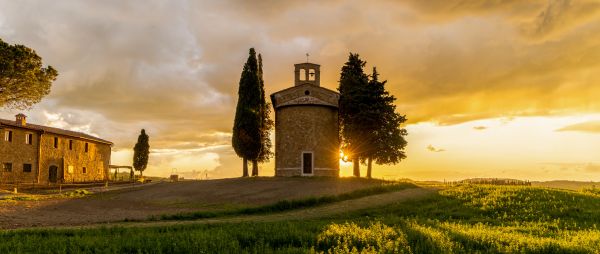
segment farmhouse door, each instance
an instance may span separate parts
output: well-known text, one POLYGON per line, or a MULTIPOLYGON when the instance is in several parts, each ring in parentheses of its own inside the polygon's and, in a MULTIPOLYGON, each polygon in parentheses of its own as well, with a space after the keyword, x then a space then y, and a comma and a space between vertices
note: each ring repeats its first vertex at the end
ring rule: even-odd
POLYGON ((313 154, 311 153, 303 153, 302 160, 303 170, 303 174, 305 175, 309 175, 313 174, 313 154))
POLYGON ((57 166, 50 166, 49 171, 49 182, 54 183, 56 183, 57 182, 58 170, 57 166))

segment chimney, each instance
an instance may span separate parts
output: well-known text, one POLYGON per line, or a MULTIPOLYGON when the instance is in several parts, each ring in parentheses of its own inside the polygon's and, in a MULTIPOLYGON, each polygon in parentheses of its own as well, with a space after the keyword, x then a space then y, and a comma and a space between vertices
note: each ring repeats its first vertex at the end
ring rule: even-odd
POLYGON ((26 118, 27 118, 25 114, 19 113, 21 114, 16 115, 16 123, 21 126, 25 126, 26 124, 26 118))

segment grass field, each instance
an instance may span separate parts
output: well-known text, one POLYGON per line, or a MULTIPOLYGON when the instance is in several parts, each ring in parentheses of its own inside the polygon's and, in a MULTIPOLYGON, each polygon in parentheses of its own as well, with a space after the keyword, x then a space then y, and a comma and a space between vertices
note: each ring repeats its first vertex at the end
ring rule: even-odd
POLYGON ((315 219, 290 218, 286 221, 201 224, 141 227, 113 227, 85 229, 47 229, 8 231, 0 232, 0 253, 27 253, 34 252, 57 253, 273 253, 302 253, 313 252, 336 253, 546 253, 600 253, 600 194, 596 191, 575 191, 530 187, 474 185, 461 185, 441 189, 438 193, 419 199, 400 202, 389 205, 327 216, 315 219))

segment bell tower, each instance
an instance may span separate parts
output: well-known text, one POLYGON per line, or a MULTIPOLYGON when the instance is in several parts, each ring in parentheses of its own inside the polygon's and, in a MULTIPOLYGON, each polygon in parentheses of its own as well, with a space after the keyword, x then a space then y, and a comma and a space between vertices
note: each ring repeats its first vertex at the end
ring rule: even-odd
POLYGON ((295 86, 305 84, 309 84, 317 86, 320 86, 320 65, 312 63, 307 62, 305 63, 295 64, 295 86))

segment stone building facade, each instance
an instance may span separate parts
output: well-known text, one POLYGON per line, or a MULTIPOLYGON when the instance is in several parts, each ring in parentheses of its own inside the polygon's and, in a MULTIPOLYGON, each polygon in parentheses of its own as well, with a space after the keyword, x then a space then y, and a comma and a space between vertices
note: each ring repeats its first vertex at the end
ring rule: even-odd
POLYGON ((339 176, 339 134, 338 109, 339 93, 320 86, 320 65, 312 63, 295 64, 295 85, 271 95, 272 104, 275 110, 275 176, 339 176))
POLYGON ((0 119, 0 174, 0 183, 25 183, 40 184, 92 182, 103 181, 108 179, 112 143, 83 133, 26 123, 26 115, 18 114, 15 121, 0 119))

